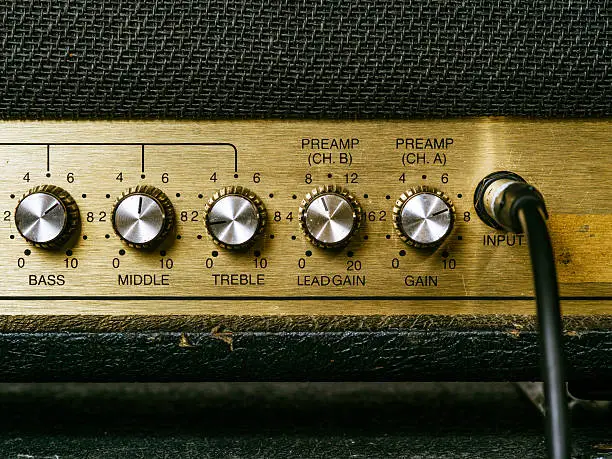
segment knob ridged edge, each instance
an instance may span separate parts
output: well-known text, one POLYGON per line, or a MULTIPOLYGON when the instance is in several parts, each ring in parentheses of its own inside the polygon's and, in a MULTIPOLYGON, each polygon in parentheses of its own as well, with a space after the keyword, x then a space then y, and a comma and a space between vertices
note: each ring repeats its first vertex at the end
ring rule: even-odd
POLYGON ((163 191, 156 187, 148 185, 138 185, 124 191, 115 203, 111 216, 111 222, 114 230, 117 235, 124 243, 130 247, 140 249, 150 249, 154 248, 163 242, 169 235, 175 225, 176 219, 174 207, 167 195, 163 191), (145 195, 155 200, 160 206, 164 213, 164 220, 162 228, 158 235, 150 241, 144 244, 131 242, 125 239, 120 233, 117 228, 116 221, 116 211, 121 202, 129 196, 139 194, 145 195))
POLYGON ((314 245, 318 247, 327 249, 340 248, 346 246, 349 242, 353 235, 357 232, 361 225, 363 217, 363 211, 356 197, 343 187, 336 185, 323 185, 315 188, 305 196, 301 203, 298 211, 300 228, 308 240, 314 245), (311 234, 306 224, 306 212, 310 204, 319 196, 325 194, 334 194, 345 198, 353 210, 353 225, 349 234, 343 239, 335 243, 326 243, 318 240, 311 234))
POLYGON ((256 194, 246 187, 235 185, 237 186, 229 186, 222 188, 214 193, 204 207, 205 219, 205 228, 207 233, 216 245, 229 250, 242 250, 247 248, 252 245, 256 238, 263 232, 266 225, 267 217, 267 211, 262 201, 256 194), (231 244, 225 243, 217 238, 211 230, 209 226, 208 216, 215 203, 225 196, 240 196, 245 198, 251 202, 255 207, 257 211, 258 221, 258 226, 252 237, 247 241, 241 244, 231 244))
POLYGON ((435 188, 425 185, 421 185, 409 189, 404 192, 396 202, 393 208, 393 225, 396 232, 402 241, 411 246, 417 248, 424 248, 435 247, 441 244, 452 230, 454 223, 455 215, 455 208, 450 198, 443 192, 435 188), (419 194, 427 193, 432 194, 440 198, 449 208, 451 220, 447 233, 438 241, 428 244, 420 243, 415 241, 405 234, 401 227, 401 215, 403 207, 410 199, 419 194))
POLYGON ((32 241, 22 234, 17 224, 17 229, 24 239, 35 247, 46 249, 58 249, 63 247, 71 238, 80 227, 80 212, 78 206, 72 196, 65 190, 59 186, 46 184, 34 187, 24 194, 17 204, 15 211, 15 215, 17 215, 17 210, 24 199, 29 196, 38 193, 42 193, 50 195, 57 199, 63 207, 66 216, 64 226, 59 236, 49 242, 41 243, 32 241))

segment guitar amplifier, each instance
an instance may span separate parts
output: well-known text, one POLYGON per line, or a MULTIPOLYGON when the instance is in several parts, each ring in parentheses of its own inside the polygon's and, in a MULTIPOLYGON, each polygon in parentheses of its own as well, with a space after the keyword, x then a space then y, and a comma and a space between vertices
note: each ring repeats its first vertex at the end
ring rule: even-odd
POLYGON ((536 306, 527 235, 504 227, 494 218, 495 197, 488 194, 495 180, 528 182, 544 196, 559 285, 568 379, 584 384, 612 378, 612 146, 609 6, 598 2, 434 1, 243 2, 81 1, 17 2, 0 6, 3 35, 0 81, 0 174, 1 186, 0 376, 4 381, 403 380, 531 380, 540 378, 536 306))

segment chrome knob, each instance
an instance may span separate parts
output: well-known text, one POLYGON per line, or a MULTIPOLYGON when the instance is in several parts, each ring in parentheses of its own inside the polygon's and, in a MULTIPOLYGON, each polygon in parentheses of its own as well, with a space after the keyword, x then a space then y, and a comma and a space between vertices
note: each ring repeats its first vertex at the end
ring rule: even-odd
POLYGON ((15 221, 18 232, 28 241, 38 247, 54 249, 60 248, 66 244, 75 233, 80 223, 80 217, 78 207, 70 194, 60 187, 49 185, 42 185, 32 189, 20 200, 15 211, 15 221))
POLYGON ((266 211, 260 199, 252 192, 246 188, 239 186, 230 186, 222 189, 212 196, 205 208, 206 217, 205 222, 207 231, 215 243, 227 249, 241 249, 247 247, 255 240, 256 236, 262 232, 266 222, 266 211))
POLYGON ((320 247, 327 248, 341 247, 347 244, 352 236, 359 227, 362 219, 362 211, 356 199, 345 189, 332 185, 319 187, 308 194, 302 202, 299 211, 299 219, 302 229, 309 240, 314 244, 320 247))
POLYGON ((451 232, 454 222, 454 207, 449 198, 440 191, 426 186, 421 186, 407 191, 398 199, 393 210, 394 218, 394 226, 402 239, 407 243, 415 247, 429 247, 439 245, 451 232))
POLYGON ((153 248, 165 240, 175 225, 175 214, 173 206, 167 196, 160 189, 150 186, 140 185, 125 192, 117 202, 112 213, 112 222, 116 234, 131 247, 138 248, 153 248))

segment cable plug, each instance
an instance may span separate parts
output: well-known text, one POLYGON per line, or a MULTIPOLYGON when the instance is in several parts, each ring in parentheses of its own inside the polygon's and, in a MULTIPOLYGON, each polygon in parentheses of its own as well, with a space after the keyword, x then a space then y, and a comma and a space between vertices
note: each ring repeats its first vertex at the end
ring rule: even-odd
POLYGON ((514 173, 506 171, 501 171, 489 175, 480 182, 475 192, 474 199, 475 208, 480 218, 487 224, 492 227, 510 232, 523 233, 523 227, 519 217, 519 210, 527 205, 534 206, 539 209, 546 220, 548 215, 542 194, 534 187, 526 182, 523 178, 514 173))

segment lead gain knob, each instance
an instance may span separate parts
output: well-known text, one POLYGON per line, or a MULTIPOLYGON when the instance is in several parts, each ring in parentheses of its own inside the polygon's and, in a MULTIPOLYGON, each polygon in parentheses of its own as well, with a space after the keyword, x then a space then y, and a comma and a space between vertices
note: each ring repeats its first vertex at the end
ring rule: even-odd
POLYGON ((263 230, 266 222, 266 210, 260 199, 249 189, 239 186, 230 186, 217 191, 206 205, 205 210, 206 215, 205 222, 207 232, 212 237, 213 241, 222 247, 229 249, 243 249, 249 246, 263 230))
POLYGON ((300 225, 306 236, 314 245, 324 248, 332 248, 341 247, 347 244, 352 236, 359 228, 362 218, 362 211, 356 199, 346 189, 333 185, 319 186, 308 194, 302 202, 299 211, 299 217, 300 225))
POLYGON ((78 230, 80 223, 80 218, 78 206, 68 192, 59 187, 51 185, 42 185, 32 189, 20 200, 15 211, 15 223, 20 234, 29 242, 38 247, 52 249, 57 249, 64 246, 78 230))
POLYGON ((145 185, 140 185, 124 192, 115 205, 112 214, 112 224, 117 235, 131 247, 145 249, 154 248, 165 240, 173 229, 175 224, 175 212, 172 204, 166 194, 156 187, 145 185))
POLYGON ((436 189, 425 186, 421 186, 406 191, 397 201, 393 210, 394 218, 394 226, 401 239, 407 243, 417 248, 437 246, 449 235, 453 227, 455 209, 449 198, 442 192, 436 189))

